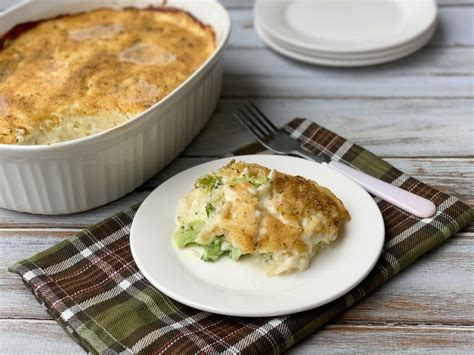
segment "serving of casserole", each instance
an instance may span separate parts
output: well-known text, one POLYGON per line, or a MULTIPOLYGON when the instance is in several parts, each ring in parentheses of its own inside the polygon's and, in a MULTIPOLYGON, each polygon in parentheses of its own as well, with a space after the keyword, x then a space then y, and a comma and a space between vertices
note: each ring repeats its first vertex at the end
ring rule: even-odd
POLYGON ((180 200, 176 231, 174 237, 176 245, 181 248, 190 245, 203 246, 202 261, 215 261, 226 254, 235 262, 242 256, 258 257, 267 274, 271 276, 306 270, 312 258, 324 247, 338 238, 345 223, 350 220, 350 216, 344 205, 328 188, 321 186, 314 181, 298 176, 288 175, 261 165, 232 160, 219 170, 209 173, 198 178, 192 191, 180 200))
POLYGON ((142 9, 133 8, 117 9, 103 8, 73 15, 66 15, 46 20, 17 25, 4 35, 0 43, 0 144, 48 144, 75 139, 103 131, 125 122, 152 106, 166 96, 194 72, 215 50, 214 32, 210 26, 205 25, 185 11, 171 8, 150 7, 142 9))
POLYGON ((180 153, 200 131, 212 113, 220 96, 222 77, 222 54, 230 32, 230 19, 225 9, 216 0, 169 0, 164 5, 158 0, 128 0, 66 1, 53 0, 49 1, 27 1, 0 14, 0 186, 0 207, 19 211, 44 214, 74 213, 103 205, 128 193, 153 176, 180 153))

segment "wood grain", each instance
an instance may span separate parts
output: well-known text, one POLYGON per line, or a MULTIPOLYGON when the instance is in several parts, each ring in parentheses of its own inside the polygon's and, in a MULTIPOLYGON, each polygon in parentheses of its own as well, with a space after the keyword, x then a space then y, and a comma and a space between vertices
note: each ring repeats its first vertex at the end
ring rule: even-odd
POLYGON ((469 205, 474 206, 474 158, 440 158, 436 159, 424 158, 409 158, 405 159, 395 158, 388 158, 387 161, 401 170, 415 177, 429 185, 442 191, 456 196, 469 205))
POLYGON ((387 77, 400 75, 407 76, 433 76, 437 75, 448 76, 454 76, 471 75, 473 68, 472 57, 474 53, 474 48, 454 48, 426 48, 410 56, 400 60, 382 65, 356 68, 334 68, 317 66, 296 62, 265 49, 228 49, 225 53, 225 73, 229 76, 275 76, 294 77, 298 78, 307 76, 324 78, 330 75, 339 74, 345 79, 352 78, 361 78, 365 76, 373 77, 381 75, 387 77), (250 61, 253 65, 248 65, 250 61))
POLYGON ((473 327, 462 327, 431 325, 427 326, 396 325, 329 325, 312 335, 289 351, 288 354, 342 354, 346 353, 367 354, 400 354, 404 353, 419 354, 427 352, 438 354, 472 354, 474 331, 473 327))
MULTIPOLYGON (((295 117, 302 117, 310 119, 334 131, 382 157, 399 156, 405 157, 474 156, 474 100, 404 99, 375 100, 357 99, 252 99, 277 125, 282 125, 295 117)), ((251 134, 234 118, 232 113, 247 100, 222 99, 215 113, 206 127, 183 154, 193 156, 218 156, 229 153, 254 140, 251 134)))
POLYGON ((433 324, 431 323, 474 325, 474 281, 474 265, 471 261, 474 238, 474 233, 462 236, 455 236, 422 257, 415 263, 385 284, 373 294, 342 315, 336 322, 351 322, 355 323, 366 322, 412 323, 433 324))
MULTIPOLYGON (((357 323, 363 322, 430 323, 474 325, 474 265, 471 261, 474 248, 474 233, 465 233, 453 237, 442 245, 423 257, 416 263, 396 277, 368 298, 343 314, 339 321, 357 323)), ((0 318, 51 319, 21 282, 18 275, 6 272, 7 267, 19 260, 29 257, 54 245, 65 238, 74 235, 75 231, 36 230, 24 231, 18 230, 14 231, 2 230, 0 236, 0 299, 8 299, 10 302, 0 302, 0 318)))
MULTIPOLYGON (((420 353, 429 351, 444 354, 450 353, 463 354, 470 354, 472 349, 474 330, 470 327, 461 327, 433 325, 328 325, 319 331, 291 349, 287 354, 309 354, 366 353, 374 354, 407 352, 412 353, 420 353)), ((17 353, 20 348, 23 353, 46 354, 83 354, 82 349, 76 344, 72 342, 58 325, 52 321, 20 320, 1 320, 0 325, 0 353, 7 354, 17 353)))
POLYGON ((65 354, 72 355, 79 354, 84 355, 84 350, 71 339, 57 323, 53 321, 23 320, 0 320, 0 354, 41 354, 56 355, 65 354))
POLYGON ((314 98, 327 97, 369 97, 402 97, 449 97, 472 98, 474 94, 472 73, 473 69, 474 48, 454 48, 427 48, 403 59, 390 63, 364 68, 333 68, 308 65, 296 62, 264 49, 230 49, 225 52, 224 59, 225 74, 223 90, 223 97, 310 97, 314 98))
POLYGON ((467 6, 474 5, 474 0, 437 0, 438 5, 443 6, 467 6))

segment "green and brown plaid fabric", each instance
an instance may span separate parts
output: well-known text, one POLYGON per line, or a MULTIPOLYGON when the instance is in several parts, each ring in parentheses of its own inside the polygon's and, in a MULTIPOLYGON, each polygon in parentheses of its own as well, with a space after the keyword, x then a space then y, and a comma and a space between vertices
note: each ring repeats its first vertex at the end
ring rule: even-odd
POLYGON ((438 245, 464 227, 474 218, 473 210, 454 197, 440 192, 405 174, 366 150, 308 120, 296 119, 286 126, 287 130, 307 148, 318 154, 331 156, 374 176, 430 199, 437 204, 437 215, 426 219, 417 218, 381 200, 376 201, 383 214, 386 227, 386 242, 380 259, 370 275, 357 287, 342 297, 324 306, 297 314, 268 318, 243 318, 215 315, 185 306, 163 295, 149 284, 135 265, 129 247, 129 231, 137 206, 119 213, 65 241, 45 251, 12 266, 10 270, 19 274, 38 300, 68 333, 89 352, 102 354, 129 353, 242 353, 246 354, 267 353, 279 353, 295 344, 371 292, 413 262, 421 255, 438 245))

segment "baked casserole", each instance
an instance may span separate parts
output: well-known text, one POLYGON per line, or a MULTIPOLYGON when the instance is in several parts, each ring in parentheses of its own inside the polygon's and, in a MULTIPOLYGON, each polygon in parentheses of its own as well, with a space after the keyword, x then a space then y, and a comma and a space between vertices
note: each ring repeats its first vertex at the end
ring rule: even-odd
POLYGON ((202 65, 216 48, 213 30, 184 11, 168 8, 156 8, 140 9, 129 8, 119 10, 101 9, 79 14, 62 16, 52 19, 18 25, 0 39, 0 144, 49 144, 76 139, 110 129, 136 116, 162 99, 177 87, 202 65))
POLYGON ((338 237, 344 225, 351 218, 343 204, 330 190, 302 177, 289 175, 255 164, 232 161, 217 171, 201 177, 196 182, 194 189, 180 201, 174 240, 177 246, 182 248, 190 244, 196 244, 202 246, 204 250, 201 257, 204 261, 214 261, 225 255, 236 261, 243 255, 257 256, 270 276, 304 270, 308 268, 310 261, 324 245, 331 243, 338 237))

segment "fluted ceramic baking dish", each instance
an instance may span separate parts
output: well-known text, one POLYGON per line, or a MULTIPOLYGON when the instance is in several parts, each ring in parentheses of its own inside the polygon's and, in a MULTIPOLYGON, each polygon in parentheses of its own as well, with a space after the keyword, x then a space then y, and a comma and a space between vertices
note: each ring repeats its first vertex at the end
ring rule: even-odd
MULTIPOLYGON (((221 57, 230 32, 230 19, 225 9, 216 0, 171 0, 166 2, 166 6, 182 9, 189 12, 203 23, 211 25, 216 35, 216 50, 200 68, 167 97, 139 115, 125 123, 106 131, 79 139, 50 145, 10 145, 0 144, 0 207, 25 212, 41 214, 64 214, 84 211, 105 204, 126 194, 154 175, 175 158, 198 133, 205 124, 215 107, 221 91, 222 71, 221 57)), ((6 32, 16 24, 54 17, 60 15, 87 11, 103 7, 111 8, 161 6, 162 0, 126 0, 114 1, 106 0, 84 1, 73 0, 65 1, 52 0, 44 1, 26 1, 0 15, 0 34, 6 32)))

